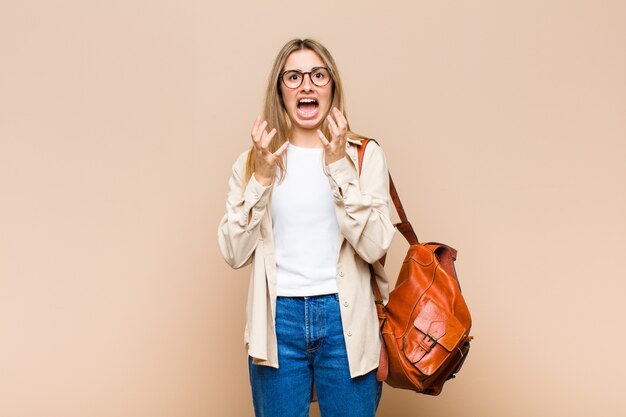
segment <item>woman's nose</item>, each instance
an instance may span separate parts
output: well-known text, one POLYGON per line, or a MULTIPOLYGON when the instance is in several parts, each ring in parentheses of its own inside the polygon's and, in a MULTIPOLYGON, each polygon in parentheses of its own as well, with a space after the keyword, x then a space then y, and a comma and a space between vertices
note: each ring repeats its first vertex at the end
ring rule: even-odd
POLYGON ((311 91, 312 83, 310 79, 310 74, 305 74, 302 84, 303 89, 306 91, 311 91))

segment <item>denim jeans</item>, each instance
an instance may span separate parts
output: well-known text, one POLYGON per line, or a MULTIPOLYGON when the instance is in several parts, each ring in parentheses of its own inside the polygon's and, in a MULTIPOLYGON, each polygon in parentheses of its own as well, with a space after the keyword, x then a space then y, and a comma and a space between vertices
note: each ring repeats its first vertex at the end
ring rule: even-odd
POLYGON ((347 356, 340 314, 340 306, 337 293, 324 295, 303 297, 277 297, 276 306, 276 328, 279 368, 253 364, 252 358, 248 355, 248 363, 253 402, 256 417, 308 417, 314 384, 322 417, 374 417, 382 394, 382 382, 376 381, 376 370, 354 378, 350 378, 347 356))

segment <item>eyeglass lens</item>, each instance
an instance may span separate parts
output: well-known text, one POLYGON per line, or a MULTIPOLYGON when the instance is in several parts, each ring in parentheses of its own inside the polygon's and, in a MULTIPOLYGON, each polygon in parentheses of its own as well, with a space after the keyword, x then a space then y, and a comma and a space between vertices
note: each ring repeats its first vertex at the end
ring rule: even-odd
MULTIPOLYGON (((283 77, 283 81, 287 87, 292 88, 296 88, 300 86, 303 80, 304 76, 302 72, 295 70, 291 70, 284 73, 283 77)), ((326 85, 330 80, 330 75, 327 69, 323 68, 318 68, 310 73, 310 78, 313 84, 319 87, 326 85)))

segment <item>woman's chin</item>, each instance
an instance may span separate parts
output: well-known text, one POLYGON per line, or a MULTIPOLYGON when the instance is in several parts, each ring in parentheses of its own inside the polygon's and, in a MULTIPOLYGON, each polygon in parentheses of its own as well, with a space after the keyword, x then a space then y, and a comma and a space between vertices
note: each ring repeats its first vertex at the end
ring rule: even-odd
POLYGON ((300 128, 303 129, 309 130, 321 128, 322 122, 322 118, 318 117, 314 119, 304 119, 304 120, 297 117, 297 115, 294 117, 292 117, 292 122, 300 128))

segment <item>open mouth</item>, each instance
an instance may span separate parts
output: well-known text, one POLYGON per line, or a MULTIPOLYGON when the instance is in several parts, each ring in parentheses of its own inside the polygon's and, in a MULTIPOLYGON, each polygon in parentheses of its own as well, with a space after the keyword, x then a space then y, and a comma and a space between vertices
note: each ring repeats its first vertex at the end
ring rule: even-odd
POLYGON ((300 118, 305 119, 311 119, 316 117, 319 109, 319 104, 317 100, 309 98, 305 98, 299 100, 297 104, 297 113, 300 118))

